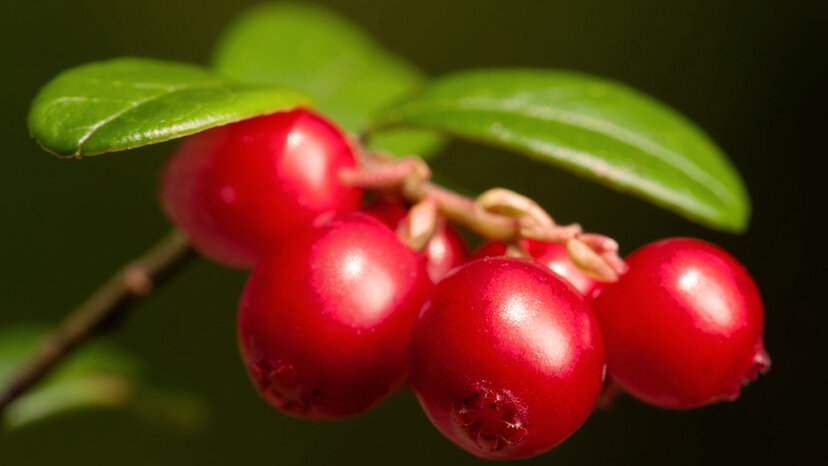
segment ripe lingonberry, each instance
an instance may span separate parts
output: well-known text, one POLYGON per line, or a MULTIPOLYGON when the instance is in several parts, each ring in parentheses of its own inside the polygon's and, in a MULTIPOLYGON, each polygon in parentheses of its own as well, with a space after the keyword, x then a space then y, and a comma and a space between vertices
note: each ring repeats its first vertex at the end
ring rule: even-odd
POLYGON ((407 363, 409 336, 418 312, 431 289, 422 258, 398 241, 394 233, 375 219, 358 213, 343 215, 320 225, 303 230, 292 237, 290 246, 264 256, 252 273, 241 300, 238 319, 240 346, 246 368, 262 396, 275 407, 290 415, 311 419, 337 418, 357 414, 374 406, 404 381, 407 363))
MULTIPOLYGON (((520 244, 535 261, 551 270, 562 277, 576 288, 582 296, 588 296, 595 286, 597 281, 578 268, 572 261, 565 246, 556 243, 527 239, 521 239, 520 244)), ((472 255, 472 259, 501 256, 506 254, 507 247, 503 242, 493 241, 484 245, 472 255)))
MULTIPOLYGON (((432 281, 437 282, 443 278, 450 270, 464 262, 468 253, 465 243, 460 234, 442 218, 435 232, 421 252, 427 260, 427 271, 432 281)), ((389 201, 377 201, 366 207, 364 212, 378 219, 392 229, 396 229, 400 223, 406 216, 408 211, 404 203, 389 201)))
POLYGON ((604 350, 598 324, 591 310, 571 286, 545 268, 529 261, 510 258, 487 258, 468 263, 456 269, 437 285, 414 327, 411 342, 410 380, 423 408, 436 427, 456 444, 475 455, 485 458, 523 458, 542 453, 564 440, 581 425, 593 409, 601 388, 604 371, 604 350))
POLYGON ((647 402, 665 408, 688 408, 738 397, 742 385, 755 378, 758 372, 767 368, 770 361, 762 343, 764 314, 760 295, 752 278, 738 261, 722 249, 699 240, 678 238, 664 240, 646 245, 631 254, 627 259, 629 270, 618 282, 602 286, 592 304, 601 324, 607 350, 608 369, 611 375, 626 391, 647 402))
POLYGON ((324 119, 306 110, 299 109, 255 118, 204 131, 188 138, 171 158, 162 179, 160 198, 169 217, 185 232, 200 251, 218 262, 237 267, 252 267, 261 254, 276 245, 290 232, 309 223, 320 213, 331 210, 346 211, 358 209, 361 202, 361 189, 343 185, 338 178, 339 168, 355 166, 354 154, 341 132, 324 119))

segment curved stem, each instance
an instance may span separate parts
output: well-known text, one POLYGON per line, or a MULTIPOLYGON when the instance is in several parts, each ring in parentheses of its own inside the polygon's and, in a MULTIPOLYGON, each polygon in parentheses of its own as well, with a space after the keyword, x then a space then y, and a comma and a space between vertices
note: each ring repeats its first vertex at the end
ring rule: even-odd
POLYGON ((341 169, 340 177, 344 183, 370 189, 396 192, 413 204, 429 199, 435 201, 441 214, 454 221, 487 238, 504 241, 513 239, 520 233, 520 226, 516 220, 488 212, 472 199, 428 181, 431 172, 422 160, 411 157, 399 160, 382 157, 380 153, 363 154, 363 163, 359 167, 341 169))
POLYGON ((519 235, 520 227, 517 220, 490 213, 484 210, 472 199, 433 183, 428 182, 421 185, 418 190, 407 193, 406 197, 412 202, 417 202, 427 199, 432 199, 437 202, 441 213, 450 219, 489 239, 506 241, 511 240, 519 235))
POLYGON ((422 159, 412 156, 396 159, 382 153, 364 150, 360 154, 360 166, 340 169, 340 177, 343 183, 384 192, 394 192, 413 204, 429 201, 434 203, 442 215, 488 239, 499 240, 511 245, 511 254, 521 254, 519 243, 520 238, 534 239, 566 245, 573 262, 584 272, 602 281, 615 282, 626 270, 626 265, 618 255, 618 244, 613 240, 603 235, 584 233, 579 224, 559 225, 534 201, 517 193, 501 188, 490 189, 475 200, 430 182, 431 170, 422 159))
POLYGON ((70 313, 58 327, 45 336, 33 357, 0 393, 0 412, 17 398, 43 378, 76 348, 103 331, 112 329, 106 325, 114 322, 127 312, 143 297, 162 284, 178 269, 195 256, 187 238, 177 230, 172 230, 145 253, 127 264, 89 297, 70 313))

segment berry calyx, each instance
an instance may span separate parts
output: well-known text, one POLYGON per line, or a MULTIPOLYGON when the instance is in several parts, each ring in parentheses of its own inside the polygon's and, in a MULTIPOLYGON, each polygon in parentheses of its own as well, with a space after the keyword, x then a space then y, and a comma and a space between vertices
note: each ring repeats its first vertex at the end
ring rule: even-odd
MULTIPOLYGON (((435 283, 442 279, 450 270, 464 262, 468 254, 465 242, 457 231, 443 219, 439 219, 438 224, 431 238, 420 253, 427 259, 427 270, 430 278, 435 283)), ((403 202, 387 201, 377 201, 366 207, 363 212, 376 218, 392 229, 396 229, 405 218, 408 212, 407 206, 403 202)))
POLYGON ((291 240, 291 246, 264 256, 252 273, 241 300, 238 318, 240 345, 244 362, 254 383, 264 398, 278 409, 293 416, 311 419, 337 418, 358 414, 374 406, 402 383, 406 372, 409 336, 418 312, 432 287, 425 271, 422 259, 398 241, 394 233, 375 219, 359 213, 350 213, 299 232, 291 240))
POLYGON ((764 311, 760 294, 751 276, 739 262, 725 251, 711 244, 694 239, 674 238, 647 244, 626 258, 630 269, 618 282, 602 286, 592 304, 601 324, 607 350, 607 360, 609 373, 626 391, 651 404, 666 408, 689 408, 738 397, 741 387, 769 367, 770 360, 763 344, 764 311))
POLYGON ((601 388, 604 372, 604 349, 598 324, 591 310, 572 288, 549 270, 527 260, 508 258, 487 258, 468 263, 456 269, 436 285, 414 328, 411 339, 410 381, 424 410, 437 428, 457 445, 477 456, 492 459, 523 458, 539 454, 555 446, 575 431, 586 419, 594 407, 601 388))
MULTIPOLYGON (((588 296, 598 282, 580 269, 573 263, 565 246, 555 243, 529 239, 521 239, 520 244, 533 260, 546 267, 563 278, 575 287, 582 296, 588 296)), ((484 245, 472 255, 472 259, 502 256, 506 254, 507 250, 505 243, 497 241, 493 241, 484 245)))
POLYGON ((342 184, 338 175, 340 168, 356 166, 352 149, 341 132, 326 120, 308 110, 298 109, 259 117, 207 130, 187 138, 169 161, 161 181, 160 198, 167 214, 188 236, 199 251, 222 264, 238 267, 252 267, 263 253, 279 244, 288 233, 310 223, 320 213, 331 211, 350 211, 360 208, 362 189, 342 184))

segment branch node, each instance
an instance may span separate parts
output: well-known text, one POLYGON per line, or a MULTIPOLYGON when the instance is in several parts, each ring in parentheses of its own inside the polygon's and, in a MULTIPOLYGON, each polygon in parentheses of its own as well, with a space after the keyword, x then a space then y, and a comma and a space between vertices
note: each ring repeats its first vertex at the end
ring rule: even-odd
POLYGON ((122 275, 124 283, 128 290, 133 294, 137 296, 144 296, 149 294, 152 290, 153 286, 152 279, 144 268, 134 264, 128 266, 123 270, 122 275))

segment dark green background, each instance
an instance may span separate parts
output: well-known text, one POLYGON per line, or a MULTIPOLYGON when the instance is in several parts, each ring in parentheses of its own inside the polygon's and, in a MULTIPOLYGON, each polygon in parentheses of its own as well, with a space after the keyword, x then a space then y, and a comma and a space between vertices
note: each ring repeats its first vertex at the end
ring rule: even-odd
MULTIPOLYGON (((433 165, 439 178, 473 192, 500 184, 537 198, 560 222, 579 221, 588 229, 617 237, 626 252, 646 242, 675 234, 701 237, 726 247, 752 271, 766 299, 767 343, 774 369, 745 391, 740 401, 687 412, 660 411, 623 397, 612 410, 596 413, 569 441, 529 464, 801 464, 817 461, 825 446, 824 386, 818 382, 825 366, 825 310, 817 301, 825 276, 825 208, 818 196, 824 177, 816 163, 826 155, 815 103, 824 81, 826 15, 821 2, 505 1, 427 0, 404 2, 342 0, 325 2, 373 33, 389 47, 433 75, 470 67, 516 65, 571 68, 619 79, 668 102, 699 123, 721 144, 745 177, 755 207, 751 228, 743 237, 709 231, 639 201, 501 151, 456 142, 433 165)), ((40 151, 27 135, 24 116, 36 89, 64 68, 107 57, 133 55, 206 63, 221 28, 251 1, 63 1, 3 0, 0 4, 0 136, 3 142, 0 178, 0 326, 25 321, 53 323, 118 266, 150 245, 168 227, 155 201, 156 174, 172 144, 80 161, 59 160, 40 151)), ((306 423, 282 416, 258 400, 237 358, 234 323, 235 305, 246 276, 200 260, 140 306, 113 339, 142 358, 158 377, 203 396, 212 406, 212 423, 200 434, 175 433, 128 416, 104 412, 69 415, 0 438, 0 465, 86 464, 473 464, 479 461, 455 448, 430 426, 411 393, 401 394, 368 415, 338 423, 306 423)))

